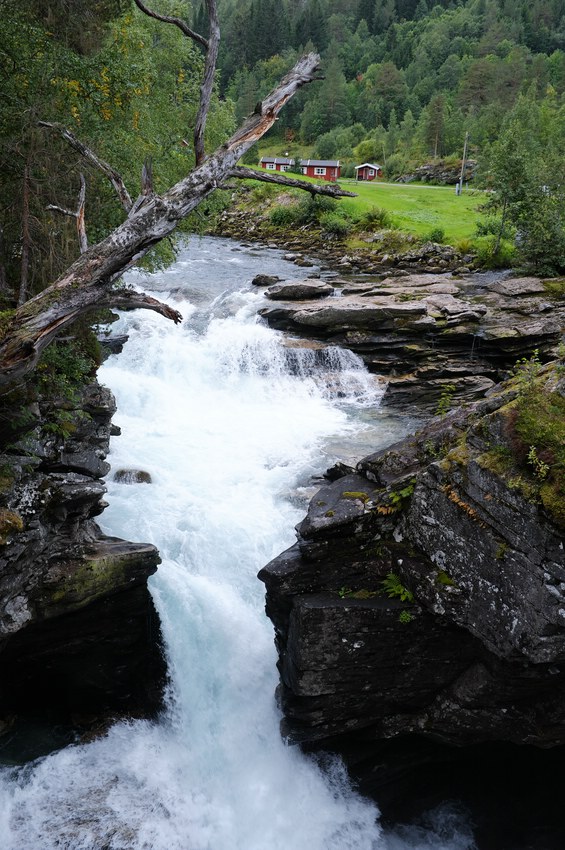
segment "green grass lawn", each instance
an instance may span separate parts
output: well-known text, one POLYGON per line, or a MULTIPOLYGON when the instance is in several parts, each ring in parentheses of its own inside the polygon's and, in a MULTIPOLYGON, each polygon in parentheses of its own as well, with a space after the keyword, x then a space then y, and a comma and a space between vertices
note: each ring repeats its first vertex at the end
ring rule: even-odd
POLYGON ((392 184, 380 182, 367 183, 341 179, 340 184, 343 188, 357 193, 358 198, 344 198, 338 203, 354 214, 359 214, 373 207, 382 207, 391 213, 398 228, 420 236, 426 236, 433 228, 443 228, 447 242, 452 242, 462 238, 472 238, 475 234, 476 223, 479 217, 478 208, 485 200, 483 193, 476 190, 464 190, 462 196, 456 196, 455 187, 433 186, 422 184, 392 184))
MULTIPOLYGON (((339 199, 339 206, 357 216, 374 207, 384 208, 392 214, 396 228, 425 238, 434 228, 442 228, 445 235, 445 241, 451 244, 463 238, 473 238, 479 217, 478 207, 485 202, 485 194, 478 190, 464 190, 462 196, 456 196, 454 186, 434 186, 426 184, 405 184, 378 182, 357 182, 353 179, 342 179, 338 181, 342 188, 356 193, 357 197, 339 199)), ((289 172, 290 177, 322 185, 324 182, 289 172)))

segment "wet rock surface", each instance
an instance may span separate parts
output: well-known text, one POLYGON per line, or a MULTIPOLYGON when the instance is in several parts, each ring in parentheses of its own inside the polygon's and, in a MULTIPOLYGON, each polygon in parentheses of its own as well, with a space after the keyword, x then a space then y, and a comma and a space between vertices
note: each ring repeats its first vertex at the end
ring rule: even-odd
POLYGON ((459 401, 477 400, 497 382, 505 378, 517 361, 537 350, 542 357, 550 358, 559 343, 565 323, 565 299, 543 280, 536 278, 512 278, 507 274, 433 274, 421 273, 381 278, 351 277, 346 281, 329 278, 334 290, 333 297, 301 300, 280 300, 259 310, 260 315, 272 326, 290 333, 349 348, 363 359, 370 371, 386 377, 389 382, 384 404, 433 410, 446 392, 459 401))
MULTIPOLYGON (((8 742, 16 729, 40 714, 52 723, 81 731, 119 715, 148 716, 159 710, 165 670, 159 644, 159 623, 146 583, 160 561, 155 547, 104 536, 94 520, 105 508, 103 476, 110 470, 106 460, 115 404, 112 393, 95 383, 87 387, 81 399, 66 405, 63 420, 37 408, 35 428, 27 426, 0 458, 0 679, 0 716, 8 742), (45 428, 47 422, 61 424, 45 428)), ((4 747, 0 736, 0 757, 4 747)))
MULTIPOLYGON (((462 799, 470 809, 480 848, 558 848, 565 838, 559 806, 544 799, 535 784, 541 774, 561 795, 565 790, 560 764, 565 750, 565 531, 558 514, 553 515, 523 482, 509 450, 517 392, 515 381, 468 408, 431 421, 420 433, 362 460, 354 471, 342 468, 331 471, 330 480, 312 499, 307 516, 297 528, 297 543, 260 571, 267 590, 266 608, 275 628, 280 674, 279 696, 284 713, 283 733, 309 751, 331 751, 341 753, 363 792, 375 797, 387 818, 412 818, 448 798, 462 799), (539 810, 526 811, 532 800, 538 800, 539 810)), ((552 377, 551 392, 559 393, 559 381, 552 377)))

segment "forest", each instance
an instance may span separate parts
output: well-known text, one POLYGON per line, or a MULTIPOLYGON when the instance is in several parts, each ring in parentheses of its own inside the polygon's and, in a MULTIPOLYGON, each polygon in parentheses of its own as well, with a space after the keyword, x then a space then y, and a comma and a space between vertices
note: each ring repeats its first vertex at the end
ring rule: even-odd
MULTIPOLYGON (((350 170, 357 160, 382 163, 388 180, 434 158, 460 158, 465 134, 469 134, 469 153, 479 161, 478 178, 483 186, 497 189, 493 210, 520 232, 525 219, 531 223, 525 236, 535 253, 542 240, 549 255, 540 271, 561 272, 565 250, 563 219, 565 171, 565 0, 443 0, 437 4, 422 0, 220 0, 218 7, 221 29, 218 67, 205 136, 210 150, 222 142, 305 51, 316 49, 322 56, 324 79, 300 90, 287 105, 260 148, 341 159, 350 170)), ((108 180, 44 123, 63 125, 118 171, 134 196, 138 189, 142 164, 150 161, 157 193, 176 181, 195 165, 190 132, 195 120, 204 57, 198 43, 188 42, 176 28, 161 26, 139 12, 131 1, 6 0, 0 24, 0 289, 4 309, 42 290, 77 256, 76 211, 84 173, 85 217, 89 243, 98 242, 120 222, 123 213, 108 180)), ((156 0, 155 8, 184 17, 199 32, 207 32, 205 3, 156 0)), ((216 192, 181 227, 200 229, 224 198, 216 192)), ((169 238, 152 250, 145 263, 166 263, 174 253, 169 238)), ((255 145, 243 159, 255 165, 259 153, 255 145)))

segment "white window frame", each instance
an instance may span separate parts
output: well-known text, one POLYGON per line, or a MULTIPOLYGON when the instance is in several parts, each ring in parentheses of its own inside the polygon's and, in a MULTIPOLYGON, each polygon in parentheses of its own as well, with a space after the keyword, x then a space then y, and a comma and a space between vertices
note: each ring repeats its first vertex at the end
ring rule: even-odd
POLYGON ((371 168, 368 171, 369 176, 374 176, 375 174, 375 170, 371 168))
POLYGON ((318 166, 314 168, 314 172, 315 176, 325 176, 326 174, 326 167, 320 167, 318 166))
POLYGON ((306 166, 302 166, 301 169, 303 175, 307 175, 308 171, 308 168, 306 166))
POLYGON ((267 162, 269 163, 265 163, 265 168, 268 170, 276 170, 276 164, 271 162, 267 162))
POLYGON ((290 165, 282 165, 281 167, 281 171, 286 172, 290 170, 290 165))

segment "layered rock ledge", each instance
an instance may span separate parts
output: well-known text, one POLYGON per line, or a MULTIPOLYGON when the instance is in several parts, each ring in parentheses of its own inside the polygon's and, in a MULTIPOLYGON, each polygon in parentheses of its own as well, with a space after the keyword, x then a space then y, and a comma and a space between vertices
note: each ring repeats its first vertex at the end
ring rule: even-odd
POLYGON ((370 371, 385 377, 388 383, 384 404, 434 410, 442 396, 447 394, 458 400, 475 400, 507 376, 517 360, 537 350, 544 359, 553 355, 561 338, 565 320, 564 282, 495 274, 420 273, 376 278, 366 276, 347 279, 329 278, 333 291, 324 296, 319 281, 288 282, 269 287, 264 294, 274 302, 258 311, 271 326, 295 335, 350 349, 361 357, 370 371), (309 287, 316 287, 313 298, 309 293, 309 287))
MULTIPOLYGON (((503 813, 517 817, 537 770, 545 771, 547 783, 563 788, 559 767, 565 744, 565 511, 561 460, 546 453, 546 468, 533 462, 543 448, 527 447, 533 439, 521 420, 539 429, 539 446, 551 447, 543 435, 549 410, 562 423, 565 407, 563 367, 534 367, 535 379, 528 372, 480 402, 431 422, 418 434, 367 458, 316 493, 298 530, 298 542, 259 572, 267 588, 266 607, 275 629, 281 679, 279 691, 285 736, 310 750, 340 752, 363 791, 375 796, 386 812, 397 815, 407 798, 428 805, 459 793, 471 774, 473 795, 490 794, 498 801, 506 789, 492 789, 490 773, 502 776, 501 767, 513 765, 501 781, 516 790, 516 801, 503 813), (554 747, 559 759, 541 759, 540 752, 554 747), (513 769, 523 785, 520 791, 513 788, 513 769), (537 403, 542 392, 548 406, 537 403)), ((484 843, 480 847, 554 847, 565 837, 561 826, 557 843, 484 843)), ((541 811, 532 813, 529 828, 543 818, 541 811)), ((556 434, 556 452, 562 452, 561 438, 556 434)), ((550 829, 557 836, 554 811, 550 829)))
MULTIPOLYGON (((160 559, 153 545, 133 543, 104 535, 94 520, 105 509, 103 476, 110 470, 106 460, 115 404, 111 392, 95 383, 88 387, 81 399, 47 415, 36 402, 24 408, 22 432, 0 457, 0 731, 0 753, 10 759, 13 739, 25 738, 24 726, 36 723, 63 729, 61 742, 81 731, 90 730, 117 716, 151 716, 160 708, 166 667, 160 650, 160 626, 147 586, 147 578, 155 571, 160 559)), ((14 753, 26 748, 21 743, 14 745, 14 753)), ((39 747, 55 744, 51 739, 39 747)))

